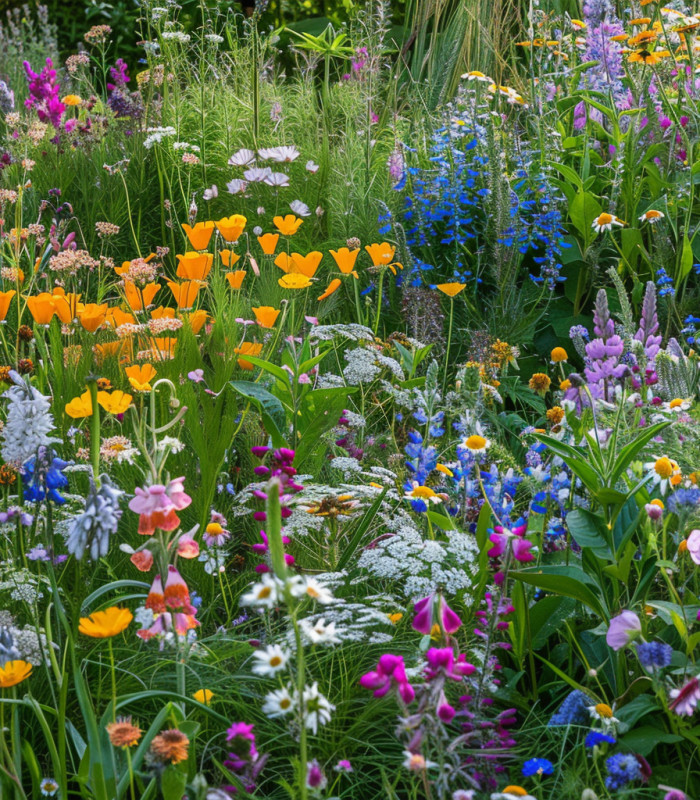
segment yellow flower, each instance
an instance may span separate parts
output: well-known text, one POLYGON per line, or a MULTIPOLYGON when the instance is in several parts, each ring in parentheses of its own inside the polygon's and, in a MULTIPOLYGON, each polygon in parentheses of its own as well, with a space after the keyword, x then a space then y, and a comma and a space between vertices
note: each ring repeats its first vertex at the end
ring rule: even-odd
POLYGON ((265 255, 270 255, 274 254, 279 238, 279 234, 267 233, 257 237, 259 244, 265 255))
POLYGON ((560 382, 559 387, 560 390, 565 392, 566 391, 572 386, 571 382, 569 379, 565 379, 560 382))
POLYGON ((436 466, 436 470, 448 476, 449 477, 453 477, 454 473, 445 465, 438 463, 436 466))
POLYGON ((463 283, 452 282, 448 283, 438 284, 436 287, 437 289, 449 297, 452 298, 461 292, 467 285, 463 283))
POLYGON ((211 690, 207 689, 201 689, 193 694, 193 698, 198 702, 205 705, 210 705, 210 702, 214 694, 211 690))
POLYGON ((240 290, 243 281, 247 274, 247 270, 237 270, 233 272, 227 272, 225 276, 231 287, 235 290, 240 290))
POLYGON ((568 359, 568 354, 566 350, 562 347, 554 347, 551 352, 551 358, 552 362, 557 363, 566 362, 568 359))
POLYGON ((247 217, 237 214, 229 217, 225 217, 216 222, 215 225, 226 242, 238 242, 247 222, 247 217))
POLYGON ((292 253, 291 258, 292 264, 289 271, 300 273, 311 279, 317 270, 323 255, 320 251, 312 251, 306 255, 302 255, 298 253, 292 253))
POLYGON ((31 664, 22 660, 14 660, 6 663, 4 667, 0 667, 0 688, 9 688, 20 683, 30 676, 32 669, 31 664))
POLYGON ((560 424, 564 418, 565 414, 564 410, 559 406, 555 406, 547 410, 546 415, 547 419, 551 424, 556 426, 560 424))
POLYGON ((77 419, 91 416, 93 412, 90 390, 86 390, 81 396, 73 398, 65 407, 65 413, 72 418, 77 419))
POLYGON ((387 615, 391 623, 395 625, 396 624, 403 618, 403 614, 401 613, 391 613, 387 615))
POLYGON ((197 222, 193 228, 188 223, 183 223, 182 227, 186 234, 194 250, 203 250, 207 248, 214 230, 214 221, 207 221, 205 222, 197 222))
POLYGON ((474 453, 484 453, 490 444, 489 440, 482 436, 477 434, 473 434, 463 441, 463 446, 474 453))
POLYGON ((126 629, 133 619, 133 615, 129 609, 115 606, 102 611, 95 612, 88 617, 80 618, 79 631, 83 634, 93 638, 110 638, 117 635, 126 629))
POLYGON ((125 372, 133 389, 140 392, 150 392, 152 388, 150 383, 157 374, 156 369, 150 364, 147 363, 142 365, 135 365, 125 368, 125 372))
POLYGON ((80 96, 73 94, 68 94, 61 99, 62 103, 67 106, 77 106, 81 104, 82 100, 80 96))
POLYGON ((654 499, 650 501, 650 505, 655 505, 662 509, 662 511, 665 507, 663 501, 659 499, 654 499))
MULTIPOLYGON (((262 343, 254 343, 244 341, 240 346, 234 349, 234 353, 242 355, 249 355, 254 357, 258 357, 262 351, 263 346, 262 343)), ((240 368, 249 371, 253 370, 253 364, 245 358, 238 358, 237 362, 240 368)))
POLYGON ((334 250, 329 251, 342 274, 349 274, 353 273, 357 257, 360 251, 359 248, 351 250, 347 247, 343 247, 336 251, 334 250))
POLYGON ((393 260, 395 252, 395 247, 386 242, 379 243, 381 244, 375 243, 365 246, 365 249, 370 256, 375 267, 389 264, 393 260))
MULTIPOLYGON (((292 214, 289 214, 284 217, 280 216, 273 217, 273 223, 284 236, 291 236, 296 233, 303 222, 303 218, 299 218, 292 214)), ((260 242, 262 247, 262 242, 260 242)))
POLYGON ((525 789, 517 785, 507 785, 503 790, 503 795, 506 796, 511 795, 517 797, 527 797, 528 793, 525 789))
POLYGON ((531 376, 528 384, 530 389, 543 396, 549 390, 551 383, 549 376, 544 373, 536 373, 531 376))
POLYGON ((613 718, 613 712, 612 708, 608 705, 604 703, 600 703, 595 705, 595 710, 598 715, 602 718, 613 718))
POLYGON ((305 289, 312 285, 312 283, 307 276, 298 273, 288 273, 278 280, 278 284, 285 289, 305 289))
POLYGON ((204 325, 208 318, 208 312, 202 309, 188 313, 185 317, 193 333, 197 335, 204 325))
POLYGON ((129 407, 133 399, 131 395, 120 390, 110 393, 103 391, 97 393, 98 404, 109 413, 116 414, 123 414, 129 407))

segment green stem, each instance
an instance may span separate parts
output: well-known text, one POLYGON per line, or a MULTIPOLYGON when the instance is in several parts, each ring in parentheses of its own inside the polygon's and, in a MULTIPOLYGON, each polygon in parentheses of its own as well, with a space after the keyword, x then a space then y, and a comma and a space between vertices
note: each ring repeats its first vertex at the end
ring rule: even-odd
POLYGON ((99 405, 97 399, 98 389, 96 380, 91 380, 88 387, 90 392, 92 407, 90 448, 93 479, 98 486, 99 484, 100 448, 100 422, 99 405))

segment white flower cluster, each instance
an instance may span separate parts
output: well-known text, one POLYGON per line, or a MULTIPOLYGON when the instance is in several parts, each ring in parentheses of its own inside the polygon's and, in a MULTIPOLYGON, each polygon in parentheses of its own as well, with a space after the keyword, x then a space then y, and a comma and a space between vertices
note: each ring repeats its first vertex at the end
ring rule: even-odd
POLYGON ((61 441, 47 434, 54 429, 53 418, 50 412, 50 398, 43 395, 26 379, 22 378, 17 372, 11 370, 10 376, 14 384, 2 396, 8 399, 7 417, 2 432, 4 441, 0 453, 5 462, 21 465, 35 454, 40 446, 45 446, 61 441))
POLYGON ((374 340, 374 333, 370 328, 356 323, 342 323, 330 325, 321 325, 313 327, 309 334, 309 340, 312 345, 319 341, 331 341, 336 338, 345 338, 353 341, 374 340))
POLYGON ((381 374, 384 369, 388 369, 397 380, 404 380, 405 376, 401 365, 394 359, 386 356, 369 347, 361 347, 345 350, 345 357, 347 364, 343 371, 343 375, 347 383, 351 385, 357 385, 373 381, 381 374))
POLYGON ((40 666, 48 659, 47 648, 47 638, 43 631, 38 631, 29 627, 19 628, 15 625, 12 616, 9 612, 2 612, 3 621, 0 625, 0 667, 5 666, 7 662, 14 660, 23 660, 35 666, 40 666))
POLYGON ((165 127, 150 127, 146 130, 149 135, 144 139, 144 147, 147 149, 151 149, 155 143, 160 143, 165 137, 174 136, 177 132, 175 128, 171 126, 167 126, 165 127))
POLYGON ((32 606, 44 596, 40 589, 39 582, 34 574, 25 569, 16 570, 12 569, 7 571, 4 577, 0 582, 0 595, 8 591, 10 599, 32 606))
POLYGON ((173 149, 178 150, 184 150, 189 151, 197 153, 201 151, 199 146, 182 141, 178 141, 173 143, 173 149))
POLYGON ((189 42, 191 38, 190 35, 185 33, 181 31, 164 31, 161 35, 163 39, 176 41, 184 44, 189 42))
POLYGON ((358 566, 374 577, 397 581, 406 597, 414 598, 421 597, 440 589, 451 595, 470 586, 478 568, 478 549, 474 536, 456 531, 448 533, 445 541, 425 540, 405 512, 399 511, 384 518, 384 533, 389 534, 370 548, 365 549, 358 561, 358 566))

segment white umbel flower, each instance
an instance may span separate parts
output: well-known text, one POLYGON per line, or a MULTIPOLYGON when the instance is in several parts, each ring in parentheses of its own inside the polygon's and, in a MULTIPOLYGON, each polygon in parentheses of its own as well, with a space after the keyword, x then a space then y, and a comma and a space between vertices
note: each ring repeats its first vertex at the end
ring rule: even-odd
POLYGON ((61 441, 47 434, 55 428, 50 410, 49 398, 41 394, 27 379, 23 379, 16 371, 12 370, 10 376, 14 385, 2 395, 8 399, 7 417, 3 430, 4 443, 0 452, 4 461, 8 463, 22 464, 35 455, 39 447, 48 445, 61 441))

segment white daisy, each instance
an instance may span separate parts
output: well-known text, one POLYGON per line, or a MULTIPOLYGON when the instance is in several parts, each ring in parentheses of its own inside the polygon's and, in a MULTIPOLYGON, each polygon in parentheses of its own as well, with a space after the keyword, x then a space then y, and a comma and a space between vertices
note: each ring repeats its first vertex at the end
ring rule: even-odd
POLYGON ((604 231, 610 231, 614 225, 621 227, 625 226, 626 223, 615 216, 608 213, 601 213, 593 222, 591 226, 597 233, 604 231))
POLYGON ((263 575, 261 582, 253 584, 249 592, 243 595, 239 601, 240 605, 248 605, 271 608, 277 603, 279 595, 279 586, 277 581, 268 573, 263 575))
POLYGON ((265 677, 272 677, 285 669, 289 658, 289 651, 284 651, 280 645, 272 645, 262 650, 257 650, 253 653, 253 657, 258 661, 252 665, 252 672, 257 675, 265 677))
POLYGON ((691 406, 691 400, 687 399, 675 398, 668 402, 664 402, 661 407, 665 411, 673 413, 680 413, 689 410, 691 406))
POLYGON ((328 701, 318 690, 318 685, 315 681, 312 686, 306 686, 303 693, 304 725, 316 736, 319 727, 328 723, 331 718, 331 713, 335 710, 335 706, 328 701))
POLYGON ((288 689, 285 687, 266 694, 262 708, 263 713, 269 718, 277 718, 285 715, 292 711, 294 707, 294 700, 292 695, 288 689))
POLYGON ((656 224, 666 216, 660 211, 651 209, 643 213, 639 218, 639 222, 647 222, 651 224, 656 224))
POLYGON ((320 618, 315 624, 310 621, 305 619, 300 621, 300 628, 309 641, 314 644, 336 644, 340 643, 340 639, 336 636, 336 627, 334 621, 326 624, 324 618, 320 618))
POLYGON ((305 169, 309 172, 313 174, 317 172, 318 171, 320 167, 311 160, 308 160, 305 166, 305 169))
POLYGON ((408 750, 404 750, 404 757, 403 766, 409 770, 415 772, 422 772, 427 769, 438 765, 433 762, 428 760, 420 753, 414 753, 408 750))
POLYGON ((658 457, 654 456, 654 461, 644 463, 644 469, 653 476, 652 483, 659 486, 663 495, 671 485, 677 485, 681 479, 681 470, 677 462, 665 456, 658 457))

